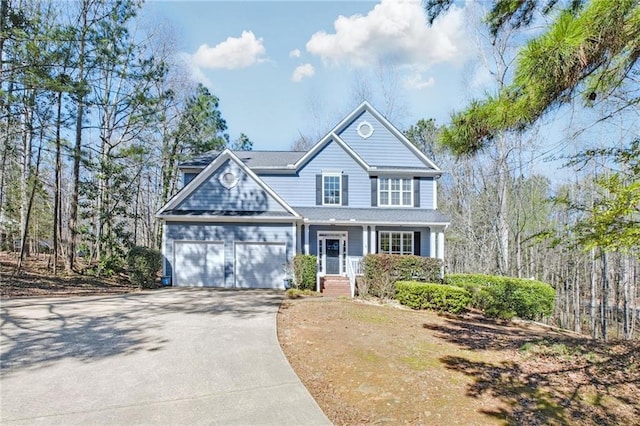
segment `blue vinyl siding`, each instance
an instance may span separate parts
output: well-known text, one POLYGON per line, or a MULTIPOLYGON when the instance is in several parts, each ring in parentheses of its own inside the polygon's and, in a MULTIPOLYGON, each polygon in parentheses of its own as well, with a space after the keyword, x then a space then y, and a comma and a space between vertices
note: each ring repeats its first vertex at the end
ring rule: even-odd
POLYGON ((224 243, 224 263, 225 287, 233 287, 235 282, 234 271, 234 241, 259 242, 271 242, 286 243, 286 259, 291 260, 295 254, 295 248, 293 244, 293 227, 292 223, 254 225, 248 224, 210 223, 167 222, 167 231, 164 257, 166 275, 172 276, 174 257, 174 241, 219 241, 224 243))
POLYGON ((420 167, 428 167, 411 150, 386 128, 383 124, 379 122, 369 113, 365 111, 346 127, 338 136, 343 140, 371 166, 420 167), (357 129, 358 125, 365 120, 371 124, 374 130, 373 134, 365 140, 358 134, 357 129))
POLYGON ((237 164, 228 161, 222 165, 205 181, 177 206, 176 210, 211 210, 271 212, 282 212, 286 210, 256 182, 239 168, 237 164), (225 188, 220 181, 220 177, 228 172, 233 173, 238 179, 237 185, 229 189, 225 188))
POLYGON ((348 177, 348 207, 370 207, 370 181, 367 173, 342 147, 333 141, 331 141, 312 158, 307 163, 299 172, 297 176, 287 175, 260 175, 261 179, 266 183, 291 206, 307 207, 316 205, 316 175, 326 172, 340 172, 348 177))
POLYGON ((433 201, 434 179, 431 177, 421 177, 420 180, 420 208, 425 209, 434 209, 433 201))

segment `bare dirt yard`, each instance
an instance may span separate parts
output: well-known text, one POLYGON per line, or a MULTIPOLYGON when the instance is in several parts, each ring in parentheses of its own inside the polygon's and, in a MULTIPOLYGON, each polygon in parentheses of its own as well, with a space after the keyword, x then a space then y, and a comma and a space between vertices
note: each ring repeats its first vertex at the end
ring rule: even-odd
POLYGON ((6 298, 48 296, 57 297, 80 295, 113 294, 125 293, 136 291, 137 287, 130 284, 126 277, 117 275, 113 277, 98 277, 92 276, 87 273, 69 273, 61 269, 57 276, 53 276, 49 263, 49 256, 41 254, 28 257, 20 273, 16 274, 17 253, 9 252, 0 252, 0 298, 6 298))
POLYGON ((474 425, 495 424, 536 425, 640 425, 640 342, 594 342, 589 339, 530 323, 519 322, 509 324, 490 321, 477 314, 446 317, 429 312, 343 299, 306 298, 284 301, 278 315, 278 336, 283 350, 294 369, 329 418, 337 425, 374 424, 474 425))

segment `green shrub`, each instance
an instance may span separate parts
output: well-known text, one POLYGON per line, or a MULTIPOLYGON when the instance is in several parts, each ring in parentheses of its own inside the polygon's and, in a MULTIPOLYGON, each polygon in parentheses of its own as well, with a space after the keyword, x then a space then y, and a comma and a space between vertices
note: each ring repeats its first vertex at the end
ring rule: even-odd
POLYGON ((396 291, 395 283, 398 281, 411 281, 434 282, 440 281, 440 273, 442 265, 442 261, 438 259, 411 255, 369 254, 363 258, 363 272, 365 284, 362 287, 367 289, 369 294, 384 299, 395 297, 396 291))
POLYGON ((161 268, 162 255, 160 251, 156 249, 138 246, 134 246, 129 252, 127 256, 127 262, 129 275, 129 279, 132 284, 136 285, 140 288, 154 288, 156 284, 156 277, 161 268))
POLYGON ((456 314, 464 312, 467 308, 471 301, 471 294, 466 290, 459 287, 433 283, 421 283, 413 281, 400 281, 396 283, 397 293, 396 297, 399 302, 404 305, 416 309, 429 309, 436 310, 440 312, 448 312, 456 314))
POLYGON ((523 319, 535 320, 552 314, 555 300, 555 290, 548 284, 539 281, 510 277, 494 276, 475 274, 458 274, 445 276, 445 283, 466 289, 472 296, 472 306, 482 310, 487 317, 503 319, 510 319, 516 316, 523 319))
POLYGON ((302 290, 316 290, 316 272, 317 268, 316 263, 317 259, 315 255, 309 255, 299 254, 294 256, 293 261, 294 286, 302 290))
POLYGON ((122 272, 125 267, 125 263, 123 258, 119 256, 114 254, 114 255, 105 256, 100 259, 96 273, 97 276, 103 276, 110 277, 117 273, 122 272))

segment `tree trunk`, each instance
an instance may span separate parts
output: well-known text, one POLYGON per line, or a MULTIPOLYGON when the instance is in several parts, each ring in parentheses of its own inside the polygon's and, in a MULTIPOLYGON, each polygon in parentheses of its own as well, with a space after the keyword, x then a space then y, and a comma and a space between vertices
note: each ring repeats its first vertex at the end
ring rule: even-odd
POLYGON ((596 307, 597 302, 596 285, 596 264, 595 249, 591 249, 590 254, 590 318, 592 334, 592 337, 594 340, 598 338, 597 325, 596 307))
POLYGON ((58 92, 57 101, 56 137, 55 169, 54 178, 54 195, 53 218, 53 239, 52 243, 53 247, 53 272, 54 276, 57 275, 57 269, 59 253, 59 241, 60 237, 59 233, 61 218, 60 219, 61 207, 61 170, 62 166, 61 155, 61 126, 62 92, 58 92))
POLYGON ((75 260, 78 235, 78 211, 80 179, 80 167, 82 152, 82 135, 85 105, 85 61, 86 37, 88 29, 88 2, 85 0, 82 5, 80 20, 82 26, 79 43, 78 62, 78 84, 80 84, 77 102, 75 132, 75 143, 73 153, 73 184, 70 205, 69 232, 69 246, 67 254, 67 269, 71 271, 75 268, 75 260))
POLYGON ((601 295, 601 325, 602 337, 605 342, 608 338, 608 306, 609 286, 608 275, 607 254, 604 250, 601 253, 602 264, 601 275, 602 290, 601 295))

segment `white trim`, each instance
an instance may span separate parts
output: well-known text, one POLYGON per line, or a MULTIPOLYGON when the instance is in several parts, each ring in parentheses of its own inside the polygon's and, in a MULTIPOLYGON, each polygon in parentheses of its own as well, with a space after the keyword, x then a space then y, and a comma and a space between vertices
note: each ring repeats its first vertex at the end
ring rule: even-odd
POLYGON ((363 256, 367 254, 369 250, 369 238, 368 225, 362 225, 362 235, 363 245, 362 250, 363 256))
POLYGON ((316 249, 318 269, 318 275, 324 276, 329 275, 336 275, 334 274, 326 274, 326 239, 339 239, 340 243, 339 250, 339 272, 338 276, 346 276, 347 271, 346 264, 345 265, 348 255, 348 231, 338 231, 318 230, 316 233, 316 249), (320 246, 322 240, 324 246, 322 252, 322 260, 320 254, 320 246))
POLYGON ((445 231, 442 230, 438 231, 438 238, 437 258, 441 260, 444 260, 444 232, 445 231))
POLYGON ((437 258, 436 245, 437 239, 437 235, 434 228, 430 226, 430 242, 429 253, 429 257, 433 258, 437 258))
POLYGON ((376 226, 374 225, 371 226, 371 232, 370 230, 371 237, 370 252, 371 254, 375 254, 376 252, 377 243, 376 232, 376 226))
POLYGON ((360 137, 364 139, 366 139, 373 135, 373 134, 375 130, 372 124, 365 120, 363 120, 358 124, 357 128, 357 132, 360 137), (361 129, 367 125, 369 129, 368 132, 365 132, 361 129))
POLYGON ((300 218, 297 212, 263 181, 230 150, 227 148, 217 157, 201 172, 193 179, 175 196, 157 212, 155 216, 161 218, 166 219, 162 214, 166 211, 176 206, 185 199, 218 169, 225 161, 230 160, 236 163, 240 168, 244 172, 250 177, 284 208, 288 212, 292 214, 295 218, 300 218))
POLYGON ((340 172, 323 172, 321 179, 322 203, 323 206, 342 206, 342 178, 343 174, 340 172), (326 197, 325 192, 325 177, 338 177, 338 203, 326 203, 325 200, 326 197))
POLYGON ((310 252, 309 235, 310 232, 309 225, 305 223, 304 226, 305 227, 304 232, 304 254, 309 256, 310 252))
MULTIPOLYGON (((163 221, 161 227, 162 225, 162 234, 161 251, 163 258, 162 276, 167 276, 167 268, 168 260, 166 256, 167 250, 167 231, 168 227, 166 221, 163 221)), ((173 278, 172 280, 172 287, 173 285, 173 278)), ((172 270, 172 274, 173 276, 173 272, 172 270)))
POLYGON ((434 179, 432 180, 433 204, 432 209, 435 210, 437 210, 438 199, 437 198, 437 186, 436 179, 434 179))
MULTIPOLYGON (((401 208, 414 207, 414 179, 412 178, 399 177, 383 176, 378 176, 377 188, 378 194, 377 206, 387 208, 401 208), (381 179, 385 179, 388 181, 395 179, 400 179, 400 201, 402 203, 397 205, 393 204, 382 204, 380 194, 381 196, 381 179), (408 181, 411 182, 410 194, 411 200, 409 204, 403 204, 403 193, 406 192, 403 188, 404 181, 408 181)), ((388 202, 391 203, 391 184, 389 181, 387 191, 388 193, 388 202)))

